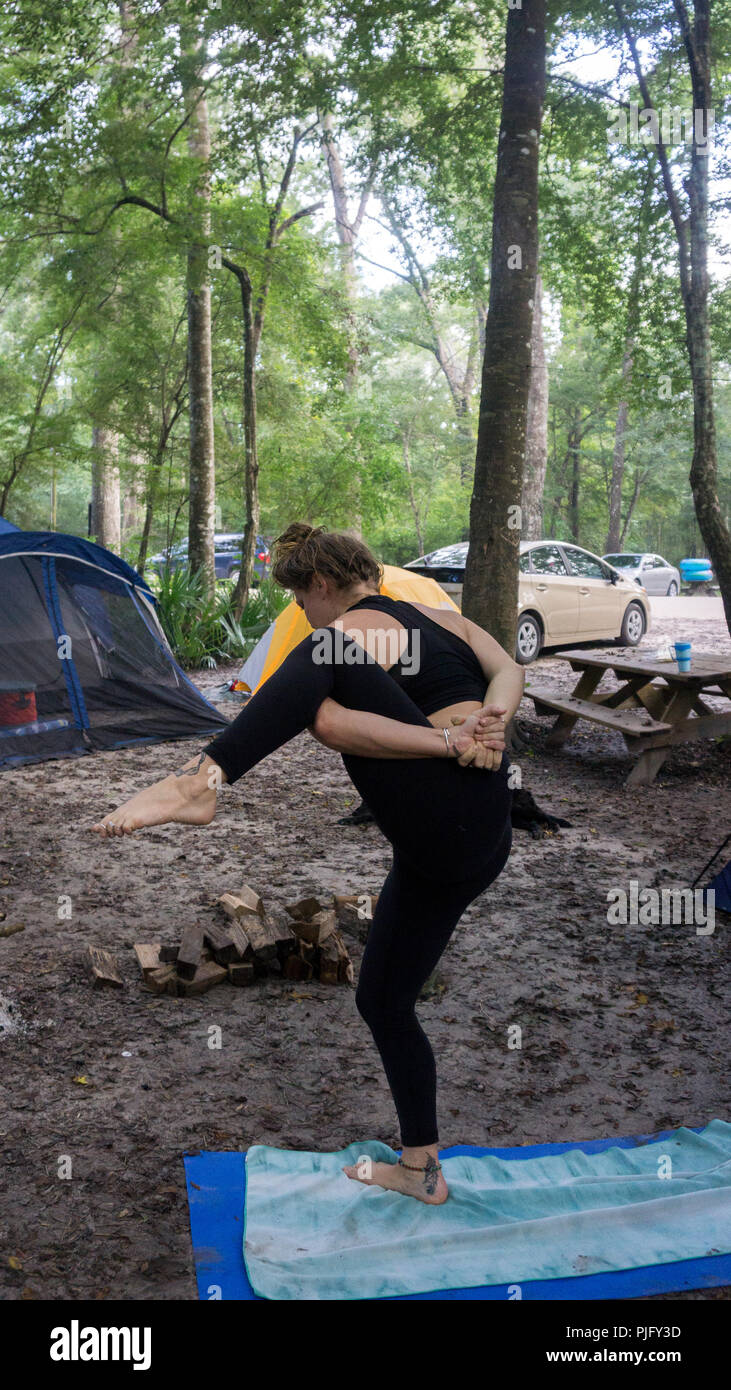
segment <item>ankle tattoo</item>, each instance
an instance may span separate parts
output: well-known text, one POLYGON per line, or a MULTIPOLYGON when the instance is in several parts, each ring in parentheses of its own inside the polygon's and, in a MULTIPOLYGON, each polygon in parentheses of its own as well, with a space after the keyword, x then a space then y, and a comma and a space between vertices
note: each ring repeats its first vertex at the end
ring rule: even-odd
POLYGON ((424 1173, 424 1181, 428 1195, 433 1195, 436 1188, 439 1173, 441 1170, 441 1165, 437 1159, 432 1155, 428 1155, 425 1166, 406 1164, 400 1156, 398 1160, 399 1165, 411 1171, 420 1172, 424 1173))
POLYGON ((438 1177, 442 1167, 432 1155, 428 1155, 424 1171, 424 1181, 427 1193, 432 1196, 436 1189, 438 1177))
POLYGON ((205 760, 206 754, 202 752, 197 763, 194 767, 182 769, 174 773, 176 778, 179 778, 185 775, 193 776, 197 774, 205 760))

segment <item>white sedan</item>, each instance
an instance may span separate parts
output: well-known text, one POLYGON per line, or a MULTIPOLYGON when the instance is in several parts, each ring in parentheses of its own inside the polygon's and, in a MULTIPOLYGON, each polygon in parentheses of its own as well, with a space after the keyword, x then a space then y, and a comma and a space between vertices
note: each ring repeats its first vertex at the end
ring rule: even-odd
POLYGON ((621 572, 624 577, 635 581, 646 589, 648 594, 675 597, 680 591, 680 571, 659 555, 649 552, 624 552, 604 555, 603 559, 621 572))
MULTIPOLYGON (((532 663, 544 648, 587 641, 618 640, 627 646, 636 646, 650 626, 650 607, 646 590, 601 558, 573 544, 550 541, 520 542, 518 620, 515 659, 522 664, 532 663)), ((464 542, 432 552, 403 566, 435 579, 456 602, 460 603, 468 545, 464 542)))

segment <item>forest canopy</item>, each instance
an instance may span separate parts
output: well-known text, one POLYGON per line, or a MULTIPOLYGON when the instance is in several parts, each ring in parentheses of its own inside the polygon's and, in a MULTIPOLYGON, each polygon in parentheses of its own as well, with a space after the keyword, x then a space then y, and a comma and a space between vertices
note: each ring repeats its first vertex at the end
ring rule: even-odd
MULTIPOLYGON (((506 6, 487 0, 333 0, 117 0, 12 0, 2 10, 0 222, 0 512, 21 527, 90 534, 144 570, 153 554, 189 536, 191 560, 206 568, 212 531, 274 535, 293 519, 359 530, 383 559, 396 564, 468 536, 490 276, 491 230, 504 71, 506 6)), ((546 389, 532 416, 540 480, 537 528, 597 552, 621 547, 661 551, 670 561, 705 552, 688 479, 693 447, 693 394, 675 232, 628 47, 622 7, 577 0, 568 8, 548 5, 545 100, 538 166, 538 311, 546 389)), ((731 6, 712 6, 713 131, 709 156, 709 312, 721 512, 728 518, 731 495, 731 292, 728 275, 728 107, 731 6)), ((641 0, 629 17, 657 109, 691 111, 693 92, 677 5, 641 0)), ((678 190, 687 176, 687 131, 666 146, 678 190)))

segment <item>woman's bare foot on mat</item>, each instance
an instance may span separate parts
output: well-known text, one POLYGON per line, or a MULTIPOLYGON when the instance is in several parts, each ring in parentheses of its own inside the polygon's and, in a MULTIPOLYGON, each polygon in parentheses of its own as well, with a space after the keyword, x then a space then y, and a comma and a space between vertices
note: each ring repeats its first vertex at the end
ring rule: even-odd
POLYGON ((225 779, 221 769, 206 754, 202 753, 176 772, 140 792, 90 828, 104 838, 114 835, 122 835, 144 827, 172 822, 205 826, 214 819, 216 808, 216 789, 225 779))
POLYGON ((342 1167, 347 1176, 368 1186, 375 1185, 410 1196, 431 1205, 443 1204, 448 1196, 448 1188, 438 1161, 438 1150, 435 1146, 429 1149, 404 1149, 402 1155, 405 1164, 411 1164, 411 1168, 404 1167, 399 1163, 374 1162, 366 1155, 356 1164, 342 1167), (421 1171, 412 1171, 415 1167, 421 1171))

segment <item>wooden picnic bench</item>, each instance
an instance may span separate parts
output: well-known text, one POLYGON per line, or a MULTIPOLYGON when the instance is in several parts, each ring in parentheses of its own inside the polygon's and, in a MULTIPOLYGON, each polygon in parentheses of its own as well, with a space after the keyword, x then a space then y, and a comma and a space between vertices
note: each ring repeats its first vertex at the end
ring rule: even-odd
POLYGON ((662 662, 642 653, 631 656, 573 650, 555 655, 581 674, 571 695, 529 683, 525 694, 534 701, 537 714, 559 713, 546 743, 554 747, 563 744, 580 718, 620 731, 629 750, 640 754, 627 779, 627 785, 651 784, 673 745, 701 738, 731 735, 731 711, 718 713, 701 696, 709 691, 731 700, 731 656, 693 652, 690 672, 679 672, 676 662, 662 662), (611 670, 621 683, 617 689, 596 693, 596 688, 607 670, 611 670))

